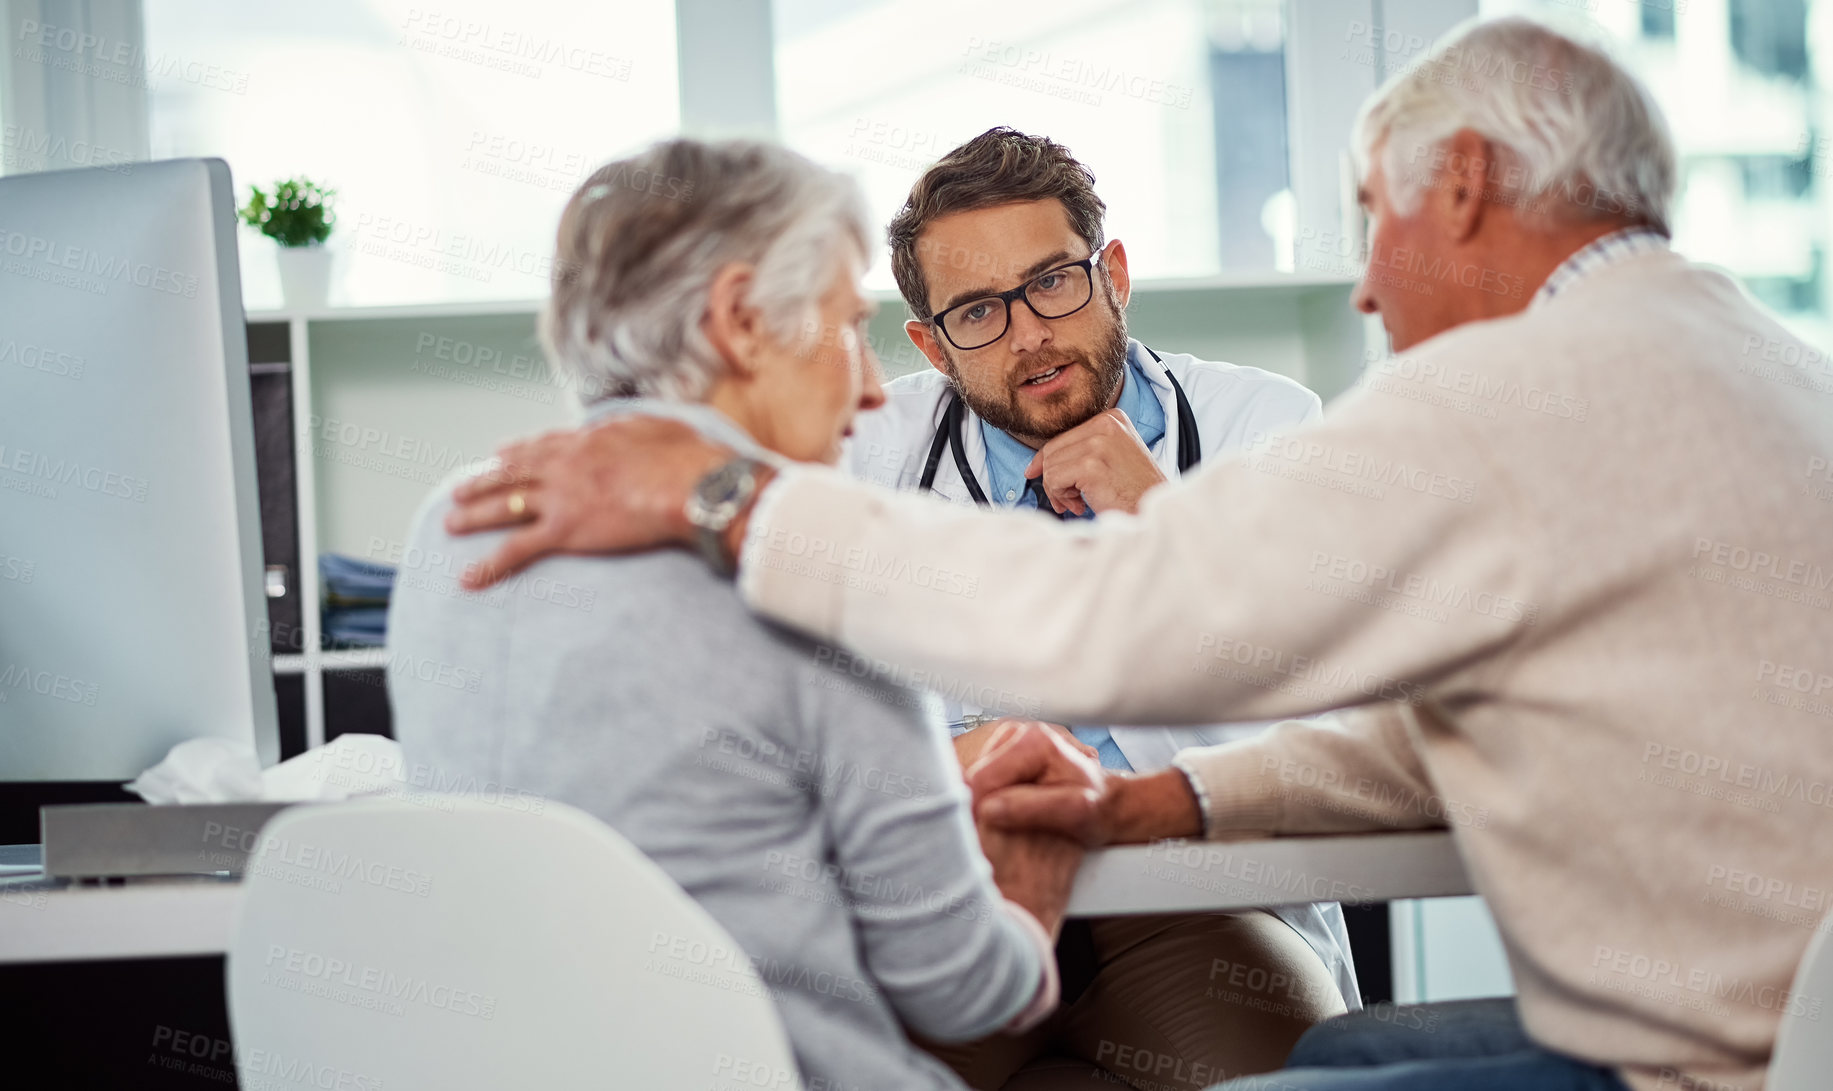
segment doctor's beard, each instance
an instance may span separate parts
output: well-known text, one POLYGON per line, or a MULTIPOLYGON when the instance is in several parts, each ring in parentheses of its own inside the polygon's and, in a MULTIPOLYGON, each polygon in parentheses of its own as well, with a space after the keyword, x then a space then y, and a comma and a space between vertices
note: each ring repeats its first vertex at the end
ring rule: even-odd
POLYGON ((1115 404, 1126 374, 1128 338, 1124 315, 1114 307, 1114 320, 1092 352, 1055 348, 1027 356, 1012 371, 1033 375, 1052 366, 1080 364, 1088 376, 1046 403, 1025 405, 1015 385, 1024 376, 1009 372, 988 383, 966 383, 952 355, 946 358, 948 378, 962 401, 988 424, 1024 441, 1035 440, 1038 445, 1090 419, 1115 404))

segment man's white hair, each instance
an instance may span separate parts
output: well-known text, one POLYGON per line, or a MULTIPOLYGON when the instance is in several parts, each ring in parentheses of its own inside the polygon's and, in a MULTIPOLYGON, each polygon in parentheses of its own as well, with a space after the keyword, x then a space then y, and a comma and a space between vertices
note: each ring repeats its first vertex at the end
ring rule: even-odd
POLYGON ((714 275, 728 263, 749 263, 756 271, 748 299, 783 342, 799 343, 819 334, 815 312, 848 246, 864 259, 870 252, 868 222, 858 187, 852 180, 779 146, 751 141, 707 142, 679 138, 599 168, 579 187, 560 218, 551 296, 538 322, 540 338, 555 369, 578 383, 582 402, 636 395, 679 401, 701 401, 728 366, 701 330, 714 275))
POLYGON ((1665 119, 1644 85, 1604 50, 1525 17, 1463 23, 1378 90, 1362 109, 1356 125, 1356 149, 1363 176, 1379 151, 1390 204, 1403 216, 1417 209, 1421 193, 1447 165, 1445 142, 1466 128, 1487 139, 1498 152, 1488 174, 1491 197, 1557 218, 1615 219, 1642 223, 1667 235, 1677 178, 1677 156, 1665 119))

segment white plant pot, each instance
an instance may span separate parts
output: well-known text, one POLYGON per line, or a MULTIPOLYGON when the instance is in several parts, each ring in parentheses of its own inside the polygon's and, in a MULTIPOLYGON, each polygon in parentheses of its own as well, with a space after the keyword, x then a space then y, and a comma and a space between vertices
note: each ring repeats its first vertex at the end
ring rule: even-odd
POLYGON ((277 256, 284 306, 290 310, 317 309, 327 306, 332 273, 333 252, 321 244, 301 247, 278 246, 277 256))

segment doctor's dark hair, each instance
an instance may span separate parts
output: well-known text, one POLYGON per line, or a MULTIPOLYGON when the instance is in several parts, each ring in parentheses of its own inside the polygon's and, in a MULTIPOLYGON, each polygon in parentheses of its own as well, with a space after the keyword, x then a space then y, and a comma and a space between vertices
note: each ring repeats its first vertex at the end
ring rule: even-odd
MULTIPOLYGON (((1013 203, 1055 199, 1062 204, 1071 226, 1094 252, 1104 244, 1105 203, 1094 192, 1095 175, 1060 143, 1005 127, 995 127, 952 150, 922 175, 888 229, 893 273, 906 304, 916 318, 927 321, 933 316, 921 259, 926 254, 920 236, 934 220, 955 213, 1013 203)), ((943 259, 977 262, 991 269, 990 254, 940 255, 943 259)))
POLYGON ((583 182, 560 216, 550 298, 538 322, 539 337, 556 371, 578 384, 581 402, 633 395, 689 402, 702 400, 728 366, 701 329, 713 278, 727 264, 747 264, 756 270, 748 298, 779 338, 789 344, 813 335, 819 326, 814 313, 847 247, 868 255, 869 230, 861 196, 853 181, 780 146, 758 142, 675 139, 602 166, 583 182))

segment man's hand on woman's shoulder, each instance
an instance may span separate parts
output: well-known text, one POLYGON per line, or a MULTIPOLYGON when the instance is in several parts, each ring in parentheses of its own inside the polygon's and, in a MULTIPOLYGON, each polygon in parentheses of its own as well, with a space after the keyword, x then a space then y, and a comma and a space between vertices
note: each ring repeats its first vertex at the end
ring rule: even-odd
POLYGON ((733 451, 705 439, 683 422, 631 414, 576 429, 554 431, 500 448, 496 467, 457 486, 445 526, 454 535, 519 526, 489 559, 464 574, 464 586, 479 591, 553 553, 598 554, 634 552, 693 542, 693 529, 685 514, 686 501, 701 477, 733 457, 733 451))

